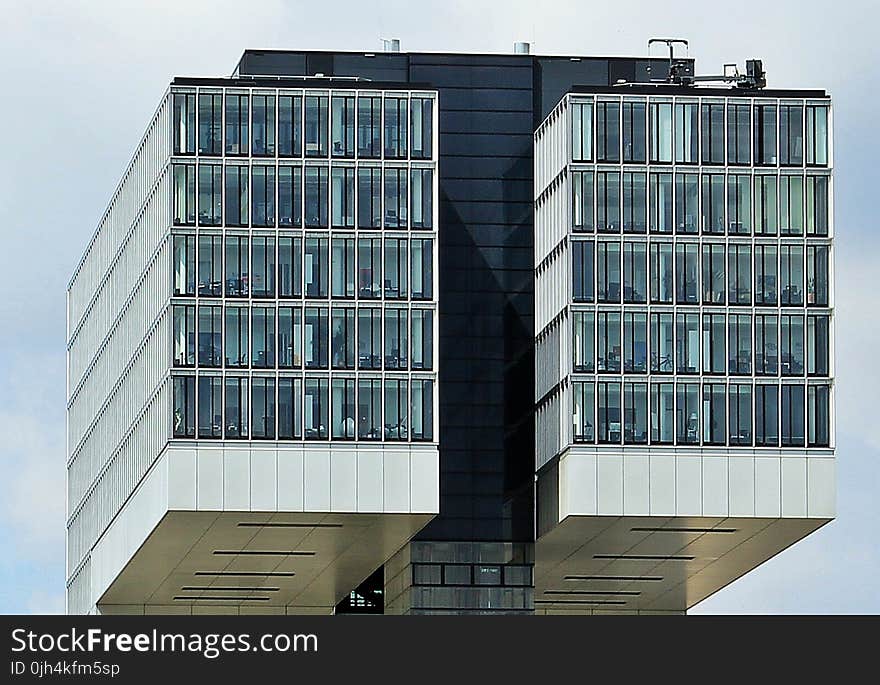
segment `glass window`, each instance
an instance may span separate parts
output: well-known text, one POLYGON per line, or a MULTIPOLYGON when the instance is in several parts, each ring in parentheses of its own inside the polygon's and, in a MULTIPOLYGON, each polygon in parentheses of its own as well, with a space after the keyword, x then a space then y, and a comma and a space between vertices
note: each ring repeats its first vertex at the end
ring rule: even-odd
POLYGON ((829 302, 828 293, 828 255, 829 247, 822 245, 807 247, 807 306, 828 306, 829 302))
POLYGON ((355 294, 355 240, 351 237, 334 236, 332 240, 331 261, 331 296, 335 298, 353 298, 355 294))
POLYGON ((598 320, 597 371, 605 373, 621 373, 621 314, 617 312, 598 311, 597 316, 598 320))
POLYGON ((673 444, 674 426, 674 396, 672 383, 651 383, 651 444, 673 444))
POLYGON ((249 256, 248 247, 248 238, 243 236, 227 235, 225 244, 226 278, 226 297, 248 297, 250 290, 250 277, 248 263, 249 256))
POLYGON ((728 175, 728 194, 727 205, 729 234, 734 235, 749 235, 751 231, 751 176, 744 174, 728 175))
POLYGON ((384 411, 385 415, 384 426, 384 439, 390 441, 406 441, 408 437, 408 382, 404 379, 390 379, 385 379, 384 411))
POLYGON ((274 440, 276 436, 275 423, 275 377, 253 377, 252 382, 252 439, 269 439, 274 440))
POLYGON ((649 192, 650 202, 649 227, 652 233, 673 233, 673 187, 671 173, 651 173, 649 177, 650 193, 649 192))
POLYGON ((223 421, 222 416, 222 376, 209 376, 199 375, 198 380, 198 439, 211 439, 222 438, 223 421))
POLYGON ((646 191, 646 175, 641 172, 623 172, 623 231, 630 233, 646 233, 647 196, 646 191))
POLYGON ((699 174, 679 173, 675 177, 676 186, 675 190, 676 196, 675 204, 676 208, 676 229, 678 233, 689 234, 697 233, 698 229, 699 205, 699 174))
POLYGON ((433 440, 433 425, 434 421, 433 410, 433 380, 412 379, 411 414, 412 419, 411 426, 413 440, 424 441, 433 440))
POLYGON ((173 225, 195 225, 196 221, 195 164, 172 164, 173 184, 173 225))
POLYGON ((413 309, 411 313, 411 343, 412 349, 411 356, 413 369, 420 370, 433 370, 433 311, 428 309, 413 309))
POLYGON ((703 435, 704 443, 708 445, 725 445, 727 429, 726 412, 726 398, 725 385, 718 383, 712 383, 703 385, 703 435))
POLYGON ((595 398, 595 386, 593 382, 584 382, 576 381, 572 383, 573 407, 573 436, 574 442, 582 443, 586 442, 591 443, 595 440, 594 430, 595 398))
MULTIPOLYGON (((672 103, 651 103, 650 107, 651 135, 651 163, 668 163, 672 161, 673 153, 672 121, 673 115, 672 103)), ((643 159, 632 161, 643 161, 643 159)))
POLYGON ((407 240, 403 238, 385 238, 384 245, 384 268, 385 272, 384 285, 384 295, 386 299, 406 299, 408 291, 407 282, 408 267, 407 262, 408 251, 407 240))
POLYGON ((809 315, 807 319, 807 374, 811 376, 829 376, 829 339, 830 317, 826 315, 809 315))
POLYGON ((702 345, 703 357, 702 371, 706 374, 724 374, 726 370, 725 341, 726 333, 725 314, 703 314, 703 341, 702 345))
POLYGON ((647 268, 646 255, 647 247, 646 243, 625 242, 623 246, 623 298, 625 303, 645 303, 647 299, 647 268))
POLYGON ((700 439, 699 404, 699 383, 677 383, 676 388, 677 401, 676 412, 676 444, 698 444, 700 439))
POLYGON ((305 295, 308 298, 326 298, 328 294, 328 239, 324 237, 305 237, 304 265, 305 295))
POLYGON ((331 187, 332 208, 331 215, 333 228, 354 228, 355 202, 355 169, 351 167, 341 167, 335 166, 332 170, 331 187))
MULTIPOLYGON (((628 163, 643 163, 646 159, 646 110, 644 102, 624 101, 622 108, 623 126, 623 162, 628 163)), ((671 161, 655 159, 654 152, 657 145, 656 136, 662 133, 662 127, 658 130, 655 115, 656 107, 671 107, 671 105, 660 105, 652 104, 652 161, 671 161)), ((671 112, 668 123, 670 128, 669 135, 671 149, 671 112)))
POLYGON ((307 369, 325 369, 328 365, 328 309, 324 307, 306 307, 304 315, 304 341, 303 345, 305 365, 307 369))
POLYGON ((275 166, 254 165, 252 169, 252 225, 260 227, 275 227, 275 166))
POLYGON ((574 240, 570 243, 572 251, 572 278, 573 298, 574 302, 591 302, 594 298, 594 241, 580 241, 574 240))
POLYGON ((725 230, 725 207, 724 174, 704 174, 702 178, 702 221, 704 233, 724 234, 725 230))
POLYGON ((200 155, 222 155, 222 96, 218 94, 199 94, 199 135, 198 142, 200 155))
POLYGON ((226 93, 225 127, 225 150, 227 155, 247 155, 249 150, 248 142, 249 138, 248 127, 248 96, 226 93))
POLYGON ((331 397, 332 435, 333 439, 355 439, 355 380, 351 378, 344 378, 334 377, 332 381, 331 397))
POLYGON ((721 244, 712 244, 704 243, 702 247, 702 268, 703 304, 725 304, 725 246, 721 244))
POLYGON ((298 307, 288 307, 280 306, 278 310, 278 364, 280 368, 302 368, 302 309, 298 307))
POLYGON ((699 335, 699 313, 676 313, 676 320, 677 372, 685 374, 697 374, 700 368, 699 359, 700 340, 699 335))
POLYGON ((828 447, 830 443, 830 385, 812 385, 808 387, 808 446, 828 447))
POLYGON ((382 213, 381 208, 381 168, 360 166, 358 170, 358 228, 381 228, 382 213))
POLYGON ((735 165, 749 165, 751 161, 751 147, 750 132, 751 128, 750 113, 750 106, 746 104, 728 104, 727 111, 727 134, 728 164, 735 165))
POLYGON ((803 164, 803 107, 800 105, 782 104, 779 109, 780 122, 779 126, 780 162, 782 166, 799 166, 803 164))
POLYGON ((593 311, 573 311, 573 371, 578 372, 593 372, 595 368, 595 316, 593 311))
POLYGON ((222 222, 222 166, 218 164, 199 164, 198 171, 198 203, 199 225, 204 226, 220 226, 222 222))
POLYGON ((698 243, 676 243, 676 249, 675 265, 676 271, 676 302, 680 304, 698 303, 698 243))
POLYGON ((363 369, 382 369, 381 329, 382 313, 380 308, 358 308, 358 368, 363 369))
POLYGON ((593 173, 585 171, 573 171, 571 175, 572 185, 572 226, 574 231, 583 232, 592 232, 594 228, 594 202, 593 173))
POLYGON ((751 375, 751 343, 752 339, 751 324, 751 316, 746 314, 731 314, 728 321, 729 325, 728 332, 728 353, 729 359, 728 370, 731 375, 751 375))
POLYGON ((173 293, 174 297, 187 296, 194 296, 196 275, 195 264, 195 236, 189 235, 173 235, 173 293))
POLYGON ((781 302, 783 306, 802 306, 804 302, 804 258, 803 245, 781 245, 780 250, 780 268, 781 302))
POLYGON ((188 367, 195 366, 196 332, 195 309, 194 305, 173 305, 173 367, 188 367))
POLYGON ((327 167, 321 166, 306 166, 305 171, 305 218, 307 227, 326 228, 328 224, 328 181, 329 171, 327 167))
POLYGON ((173 438, 195 438, 195 378, 191 376, 172 376, 173 412, 173 438))
POLYGON ((777 249, 775 245, 756 244, 755 249, 755 304, 776 306, 778 300, 777 291, 777 249))
POLYGON ((280 377, 278 381, 278 439, 299 439, 303 438, 302 421, 302 378, 280 377))
POLYGON ((433 98, 411 97, 411 123, 412 159, 430 159, 432 155, 433 129, 433 98))
POLYGON ((411 208, 412 228, 418 228, 429 229, 433 227, 433 170, 429 168, 414 168, 411 172, 411 208))
POLYGON ((777 176, 760 175, 755 177, 755 233, 761 235, 776 235, 778 228, 777 193, 777 176))
POLYGON ((382 271, 381 256, 381 238, 358 238, 358 297, 362 299, 378 299, 382 298, 381 275, 382 271))
POLYGON ((302 169, 298 166, 278 166, 278 207, 279 227, 300 227, 302 223, 302 169))
POLYGON ((248 166, 226 166, 225 171, 226 175, 225 190, 225 221, 228 226, 248 226, 248 166))
POLYGON ((334 307, 332 311, 332 338, 331 343, 332 369, 354 369, 356 352, 355 335, 356 328, 355 321, 355 309, 351 307, 334 307))
POLYGON ((384 196, 385 228, 406 228, 408 224, 407 203, 407 170, 403 168, 393 168, 385 167, 384 196))
POLYGON ((276 363, 275 354, 275 309, 268 307, 253 307, 252 312, 252 367, 257 368, 274 368, 276 363))
POLYGON ((199 309, 198 316, 198 363, 200 367, 221 367, 223 362, 222 351, 222 306, 207 306, 201 305, 199 309))
POLYGON ((433 239, 420 239, 412 238, 411 243, 411 286, 412 290, 411 298, 416 300, 433 298, 433 239))
POLYGON ((384 141, 385 157, 398 159, 407 157, 407 97, 394 97, 386 96, 384 106, 384 130, 385 136, 384 141))
POLYGON ((617 382, 600 382, 597 384, 598 406, 597 435, 599 443, 619 444, 622 436, 621 417, 621 384, 617 382))
POLYGON ((327 430, 329 407, 328 396, 329 382, 327 378, 307 378, 305 380, 305 387, 303 409, 304 437, 308 440, 326 439, 329 435, 327 430))
POLYGON ((829 214, 828 199, 828 176, 807 176, 806 181, 806 229, 807 235, 828 236, 828 218, 829 214))
POLYGON ((673 255, 671 243, 660 243, 652 242, 650 246, 651 263, 650 267, 651 279, 651 303, 673 303, 673 255))
POLYGON ((597 114, 596 132, 597 146, 597 161, 602 162, 620 162, 620 106, 618 102, 601 102, 596 102, 597 114))
POLYGON ((391 370, 408 368, 408 313, 406 309, 388 308, 385 312, 385 345, 384 362, 385 368, 391 370))
POLYGON ((647 417, 648 412, 647 393, 647 383, 640 383, 626 382, 623 389, 624 393, 624 422, 623 435, 625 444, 647 444, 648 440, 647 417))
POLYGON ((382 436, 382 408, 381 404, 382 392, 382 381, 378 379, 369 379, 359 378, 358 383, 358 440, 380 440, 382 436))
POLYGON ((620 229, 620 176, 619 172, 600 171, 597 176, 597 231, 619 233, 620 229))
POLYGON ((781 317, 780 335, 781 349, 781 370, 783 376, 801 376, 804 372, 804 316, 784 314, 781 317))
POLYGON ((755 389, 755 446, 779 446, 778 422, 779 418, 778 409, 778 387, 774 385, 756 384, 755 389))
POLYGON ((275 96, 253 94, 252 153, 255 156, 275 156, 275 96))
POLYGON ((282 236, 279 239, 279 254, 278 258, 279 266, 279 296, 283 298, 302 297, 302 238, 298 237, 282 236))
POLYGON ((724 106, 720 104, 703 104, 701 108, 702 140, 702 163, 707 164, 724 164, 724 106))
POLYGON ((810 166, 826 166, 828 162, 827 128, 828 107, 823 105, 807 105, 806 110, 806 164, 810 166))
POLYGON ((785 235, 802 235, 804 222, 803 199, 803 177, 799 176, 782 175, 779 181, 780 209, 780 234, 785 235))
POLYGON ((219 297, 222 293, 223 280, 222 273, 222 237, 218 235, 207 235, 201 234, 198 239, 198 286, 199 296, 219 297))
POLYGON ((593 135, 593 102, 573 102, 571 106, 572 124, 572 161, 592 161, 593 135))
POLYGON ((381 96, 359 96, 358 101, 357 139, 358 147, 358 156, 362 158, 381 158, 381 96))
POLYGON ((227 376, 225 380, 225 406, 224 410, 225 424, 225 439, 247 438, 249 434, 248 419, 249 414, 248 407, 248 378, 238 377, 227 376))
POLYGON ((302 95, 279 95, 278 149, 279 156, 286 157, 298 157, 302 155, 302 95))
POLYGON ((782 385, 781 390, 781 443, 783 447, 788 446, 803 447, 805 439, 805 402, 803 385, 782 385))
POLYGON ((327 157, 328 151, 328 96, 306 95, 305 100, 305 152, 307 157, 327 157))
POLYGON ((651 354, 651 373, 673 373, 674 340, 673 327, 673 314, 652 312, 650 316, 651 354))
POLYGON ((602 302, 621 302, 621 267, 620 242, 598 242, 597 247, 597 264, 598 282, 597 301, 602 302))
POLYGON ((755 104, 755 119, 754 126, 755 134, 754 145, 755 165, 764 166, 775 166, 777 162, 777 113, 775 105, 765 104, 755 104))
POLYGON ((225 335, 225 363, 227 367, 246 367, 248 363, 248 353, 249 345, 248 338, 249 324, 249 311, 247 307, 230 306, 226 308, 225 335))
POLYGON ((732 244, 728 246, 728 305, 751 305, 751 269, 752 263, 750 245, 732 244))
POLYGON ((639 312, 632 312, 626 311, 623 315, 624 353, 623 369, 625 373, 646 373, 648 349, 647 342, 647 314, 639 312))
POLYGON ((729 441, 730 445, 750 446, 752 442, 752 389, 750 384, 731 384, 728 389, 729 427, 729 441))
POLYGON ((755 318, 755 374, 761 376, 778 375, 778 321, 776 315, 768 315, 758 314, 755 318))
POLYGON ((355 97, 351 96, 333 96, 332 101, 331 126, 331 153, 333 157, 353 158, 355 153, 355 97))
POLYGON ((676 163, 694 164, 698 163, 698 105, 694 103, 676 103, 674 108, 675 130, 675 159, 676 163))

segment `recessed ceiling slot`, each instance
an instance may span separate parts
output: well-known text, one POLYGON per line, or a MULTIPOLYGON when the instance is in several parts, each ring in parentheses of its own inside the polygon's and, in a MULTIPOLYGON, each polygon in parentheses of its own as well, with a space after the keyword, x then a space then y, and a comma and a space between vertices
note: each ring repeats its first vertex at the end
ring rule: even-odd
POLYGON ((343 524, 333 523, 297 523, 275 522, 240 522, 236 525, 240 527, 255 527, 278 528, 342 528, 343 524))
POLYGON ((635 527, 631 528, 631 532, 686 533, 700 534, 721 533, 729 534, 738 532, 738 529, 728 528, 711 528, 689 527, 635 527))
POLYGON ((182 586, 180 591, 214 591, 237 592, 248 592, 252 591, 267 592, 276 592, 281 589, 277 587, 270 587, 254 586, 250 587, 244 586, 182 586))
POLYGON ((207 597, 189 596, 174 596, 173 599, 177 601, 269 601, 270 598, 266 597, 242 596, 211 596, 207 597))
POLYGON ((295 572, 286 572, 272 571, 262 572, 240 571, 221 571, 215 572, 197 571, 193 574, 196 576, 243 577, 291 577, 295 575, 295 572))
POLYGON ((274 550, 214 550, 213 555, 238 555, 261 556, 313 556, 317 553, 313 551, 274 550))
POLYGON ((600 596, 638 596, 642 593, 639 591, 589 591, 567 590, 548 590, 543 593, 545 595, 577 595, 600 596))
POLYGON ((593 559, 622 560, 634 560, 657 561, 676 560, 687 561, 694 560, 696 557, 689 555, 649 555, 627 554, 594 554, 593 559))
POLYGON ((641 581, 650 582, 655 582, 662 581, 664 577, 658 576, 635 576, 613 575, 566 575, 563 580, 570 581, 607 581, 630 582, 637 582, 641 581))

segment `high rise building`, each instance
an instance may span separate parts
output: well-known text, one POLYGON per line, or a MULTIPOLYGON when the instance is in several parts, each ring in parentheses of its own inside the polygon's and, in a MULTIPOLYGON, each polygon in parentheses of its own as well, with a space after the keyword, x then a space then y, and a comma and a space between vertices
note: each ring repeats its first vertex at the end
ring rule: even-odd
POLYGON ((532 56, 520 46, 516 55, 246 51, 230 78, 173 78, 71 282, 68 293, 68 611, 111 613, 515 613, 684 610, 830 520, 834 514, 830 100, 823 91, 768 90, 751 72, 726 86, 695 86, 692 60, 532 56))

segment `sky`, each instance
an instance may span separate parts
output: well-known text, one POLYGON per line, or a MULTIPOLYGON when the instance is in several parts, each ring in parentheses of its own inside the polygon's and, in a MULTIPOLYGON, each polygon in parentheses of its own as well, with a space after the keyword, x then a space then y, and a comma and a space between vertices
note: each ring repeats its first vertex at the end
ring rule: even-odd
POLYGON ((381 38, 400 37, 403 51, 511 52, 514 41, 531 41, 534 54, 645 55, 650 36, 686 37, 699 73, 720 73, 721 64, 762 58, 770 87, 822 87, 834 97, 836 337, 836 383, 838 519, 701 603, 691 613, 880 613, 876 578, 880 572, 880 432, 875 427, 880 389, 880 321, 873 280, 880 271, 880 233, 875 228, 870 199, 877 190, 877 136, 870 131, 880 105, 875 31, 880 19, 878 4, 869 0, 834 2, 774 0, 716 4, 709 13, 705 3, 676 1, 596 3, 570 0, 483 2, 477 0, 336 2, 324 3, 271 0, 212 0, 92 1, 0 0, 0 63, 5 64, 0 110, 4 164, 0 164, 0 550, 0 613, 52 613, 64 611, 66 285, 147 124, 173 75, 228 76, 245 48, 381 50, 381 38))

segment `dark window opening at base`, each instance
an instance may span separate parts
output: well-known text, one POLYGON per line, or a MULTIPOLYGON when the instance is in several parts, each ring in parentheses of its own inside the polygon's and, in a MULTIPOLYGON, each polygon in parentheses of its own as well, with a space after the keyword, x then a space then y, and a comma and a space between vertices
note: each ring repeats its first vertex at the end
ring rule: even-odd
POLYGON ((382 565, 338 604, 335 610, 335 614, 384 614, 384 566, 382 565))

